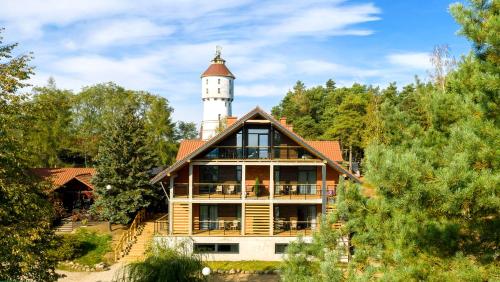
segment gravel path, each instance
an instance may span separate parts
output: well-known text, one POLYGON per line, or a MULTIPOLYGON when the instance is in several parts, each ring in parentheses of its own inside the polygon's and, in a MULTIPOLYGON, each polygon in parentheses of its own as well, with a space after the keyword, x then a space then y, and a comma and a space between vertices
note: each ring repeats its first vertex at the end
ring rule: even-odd
MULTIPOLYGON (((123 264, 118 264, 112 265, 108 271, 96 272, 72 272, 59 270, 55 271, 59 274, 67 275, 64 277, 59 279, 58 282, 111 282, 115 273, 123 264)), ((253 282, 275 282, 279 281, 279 275, 266 275, 244 274, 232 274, 230 275, 217 275, 213 277, 208 281, 221 282, 237 281, 246 282, 244 281, 253 282)))
POLYGON ((66 276, 59 279, 58 278, 58 282, 111 282, 115 273, 123 264, 120 263, 110 266, 110 270, 98 272, 73 272, 58 270, 55 271, 58 273, 66 276))

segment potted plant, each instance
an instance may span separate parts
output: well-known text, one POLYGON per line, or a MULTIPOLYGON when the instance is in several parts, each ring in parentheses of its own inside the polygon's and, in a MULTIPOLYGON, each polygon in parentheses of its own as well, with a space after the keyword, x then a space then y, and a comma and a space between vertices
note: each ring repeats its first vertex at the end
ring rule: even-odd
POLYGON ((254 187, 254 192, 256 197, 258 197, 259 196, 260 188, 259 178, 257 177, 256 176, 254 187))

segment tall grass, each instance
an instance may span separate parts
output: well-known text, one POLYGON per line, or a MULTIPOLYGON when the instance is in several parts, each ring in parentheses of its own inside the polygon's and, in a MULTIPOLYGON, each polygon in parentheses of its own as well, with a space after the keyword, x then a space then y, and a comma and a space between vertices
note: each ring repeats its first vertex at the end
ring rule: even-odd
POLYGON ((160 243, 155 243, 150 248, 146 259, 142 262, 131 263, 122 267, 115 276, 113 281, 126 282, 166 282, 170 281, 174 282, 193 281, 203 281, 203 277, 201 271, 204 266, 203 261, 201 256, 193 253, 188 249, 186 244, 181 244, 171 248, 164 244, 160 243))

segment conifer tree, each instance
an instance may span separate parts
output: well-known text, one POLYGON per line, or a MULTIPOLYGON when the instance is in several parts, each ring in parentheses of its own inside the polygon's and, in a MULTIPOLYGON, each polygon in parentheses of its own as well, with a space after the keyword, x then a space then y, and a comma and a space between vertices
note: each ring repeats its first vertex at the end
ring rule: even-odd
POLYGON ((144 128, 144 122, 138 115, 138 110, 134 103, 130 103, 121 110, 117 112, 106 125, 98 153, 97 159, 96 176, 92 179, 95 186, 96 200, 92 208, 94 213, 113 223, 127 224, 137 211, 148 206, 154 197, 153 187, 149 183, 151 177, 150 173, 155 161, 150 149, 146 143, 147 135, 144 128))

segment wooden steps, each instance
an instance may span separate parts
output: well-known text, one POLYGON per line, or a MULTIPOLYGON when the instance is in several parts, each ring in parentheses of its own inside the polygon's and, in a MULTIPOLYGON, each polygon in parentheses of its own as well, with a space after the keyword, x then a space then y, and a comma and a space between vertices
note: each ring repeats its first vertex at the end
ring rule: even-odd
POLYGON ((143 228, 140 234, 136 237, 135 241, 131 246, 129 250, 128 250, 123 258, 120 260, 124 262, 129 262, 140 261, 145 259, 145 254, 154 235, 154 220, 148 220, 143 223, 143 228))

